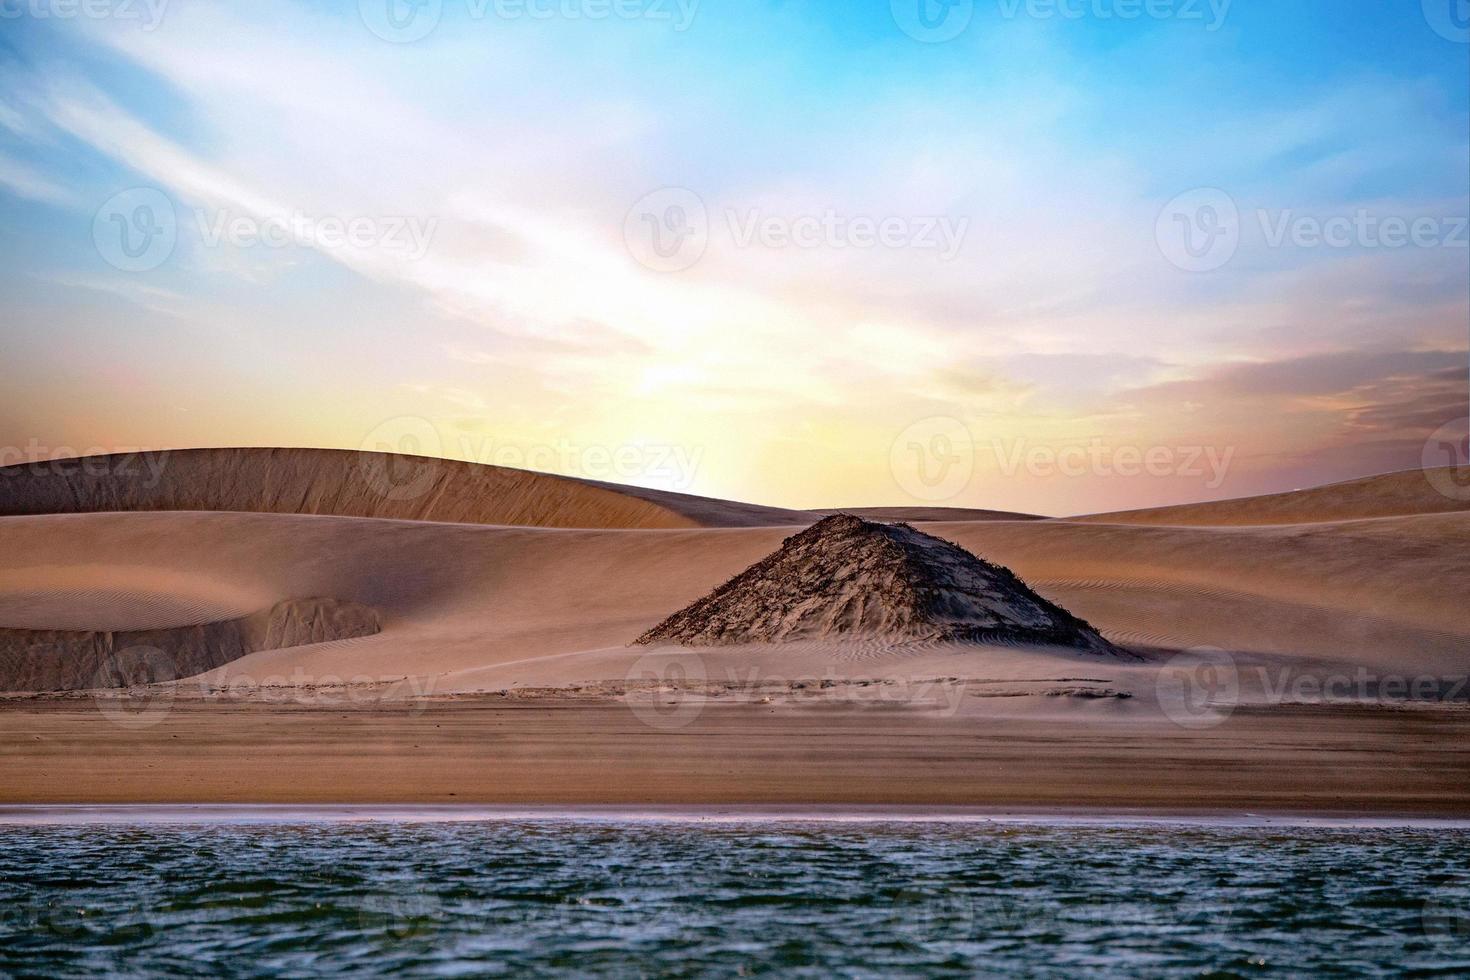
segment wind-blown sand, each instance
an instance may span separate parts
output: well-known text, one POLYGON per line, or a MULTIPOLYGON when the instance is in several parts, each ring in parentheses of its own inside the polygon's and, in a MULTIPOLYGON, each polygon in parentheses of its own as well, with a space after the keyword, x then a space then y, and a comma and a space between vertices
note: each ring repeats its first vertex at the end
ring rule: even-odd
MULTIPOLYGON (((557 529, 314 514, 174 511, 40 514, 0 517, 0 627, 16 631, 172 629, 248 617, 288 599, 330 598, 374 610, 382 629, 377 635, 249 653, 201 675, 125 697, 82 693, 0 699, 0 802, 262 801, 951 803, 1470 812, 1469 712, 1455 683, 1470 671, 1470 622, 1463 614, 1464 583, 1470 580, 1470 512, 1427 512, 1356 520, 1193 526, 1026 520, 926 524, 923 529, 1015 571, 1029 585, 1145 659, 1113 663, 1058 648, 834 641, 694 650, 629 646, 643 632, 776 549, 793 526, 557 529), (1175 652, 1203 645, 1229 650, 1239 690, 1216 716, 1171 720, 1162 666, 1175 652), (1339 704, 1322 704, 1321 680, 1346 681, 1339 704)), ((557 507, 584 515, 605 490, 562 480, 573 488, 557 507)), ((668 514, 634 496, 610 521, 668 514)))

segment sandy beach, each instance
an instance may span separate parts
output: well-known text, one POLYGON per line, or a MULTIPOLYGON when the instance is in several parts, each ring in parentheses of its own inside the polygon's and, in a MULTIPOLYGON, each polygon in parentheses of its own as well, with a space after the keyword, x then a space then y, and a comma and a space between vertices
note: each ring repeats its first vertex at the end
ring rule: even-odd
POLYGON ((159 724, 134 732, 110 728, 92 706, 57 702, 7 706, 0 713, 0 803, 414 803, 935 805, 1025 808, 1135 809, 1164 813, 1243 811, 1464 816, 1470 809, 1470 712, 1300 708, 1241 712, 1216 728, 1191 734, 1166 725, 1110 720, 939 719, 910 710, 846 710, 738 705, 712 707, 682 730, 661 733, 645 725, 624 705, 556 701, 507 705, 498 699, 468 698, 428 705, 419 713, 383 708, 322 708, 178 702, 159 724))

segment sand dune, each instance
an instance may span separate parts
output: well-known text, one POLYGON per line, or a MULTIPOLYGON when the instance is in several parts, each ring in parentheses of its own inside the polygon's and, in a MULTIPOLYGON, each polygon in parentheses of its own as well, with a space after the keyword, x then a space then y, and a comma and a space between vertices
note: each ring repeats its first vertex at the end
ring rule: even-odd
POLYGON ((549 527, 652 528, 810 524, 814 516, 801 512, 632 488, 487 465, 423 457, 332 450, 244 448, 181 450, 90 457, 0 468, 0 515, 94 512, 182 510, 309 514, 549 527))
MULTIPOLYGON (((789 529, 552 530, 308 516, 190 512, 13 517, 0 521, 0 609, 20 609, 37 591, 69 598, 36 602, 24 627, 114 629, 137 624, 135 607, 182 602, 174 595, 181 582, 190 582, 188 604, 199 621, 227 620, 299 595, 332 597, 377 609, 384 623, 381 634, 343 643, 252 653, 221 671, 259 677, 302 670, 306 676, 435 677, 440 690, 496 689, 521 682, 548 685, 621 677, 639 653, 627 645, 647 629, 777 548, 789 529)), ((1445 514, 1358 522, 1235 529, 1171 528, 1039 522, 933 524, 933 532, 1014 570, 1043 595, 1078 613, 1114 641, 1155 646, 1209 645, 1267 655, 1308 657, 1401 670, 1465 671, 1470 665, 1470 627, 1463 615, 1463 583, 1470 579, 1470 514, 1445 514)), ((898 672, 911 669, 913 653, 899 651, 889 661, 898 672)), ((972 657, 975 670, 1001 655, 993 651, 972 657)), ((819 672, 832 655, 818 653, 807 667, 819 672)))
MULTIPOLYGON (((775 550, 793 530, 788 526, 695 527, 696 522, 795 521, 800 515, 457 464, 430 467, 430 489, 410 500, 376 492, 373 466, 348 453, 246 451, 172 456, 157 484, 131 489, 115 470, 56 479, 7 474, 0 547, 0 690, 42 687, 34 661, 21 657, 46 630, 84 635, 87 651, 116 651, 139 630, 195 638, 305 596, 371 612, 381 630, 371 635, 278 635, 268 644, 215 644, 203 660, 197 644, 163 642, 186 679, 164 687, 183 702, 154 740, 126 740, 88 704, 0 698, 0 724, 51 732, 0 755, 3 799, 293 799, 305 784, 272 759, 250 763, 276 725, 301 737, 290 758, 336 760, 343 778, 309 781, 320 799, 418 799, 461 791, 480 799, 1032 801, 1163 800, 1185 784, 1202 800, 1463 807, 1464 754, 1443 757, 1444 779, 1398 782, 1372 758, 1430 773, 1422 747, 1464 721, 1453 703, 1396 716, 1403 694, 1367 715, 1333 712, 1276 718, 1247 672, 1364 670, 1382 676, 1464 677, 1470 670, 1470 624, 1463 615, 1464 582, 1470 581, 1470 512, 1437 506, 1401 476, 1321 492, 1326 514, 1375 514, 1369 519, 1262 521, 1299 512, 1294 501, 1216 505, 1241 520, 1212 527, 1108 520, 970 520, 926 524, 923 530, 1015 571, 1031 587, 1144 657, 1137 663, 1030 644, 895 643, 868 636, 703 649, 631 645, 645 631, 775 550), (1228 650, 1243 670, 1243 700, 1265 712, 1232 718, 1229 739, 1185 742, 1161 714, 1159 663, 1176 651, 1204 645, 1228 650), (723 707, 671 742, 634 718, 637 704, 656 710, 669 690, 723 707), (1319 796, 1302 795, 1312 758, 1338 758, 1344 744, 1369 752, 1319 796), (385 706, 351 721, 311 700, 339 691, 368 690, 385 706), (1057 762, 1014 784, 990 777, 1043 745, 1057 762), (1270 764, 1200 775, 1187 760, 1256 756, 1270 764), (413 695, 448 706, 430 725, 391 703, 413 695), (742 752, 738 790, 709 774, 729 770, 720 752, 742 752), (168 765, 174 738, 198 751, 198 763, 168 765), (1036 742, 1018 756, 1007 741, 1024 729, 1036 742), (514 523, 609 523, 589 529, 505 525, 514 523), (527 711, 506 714, 485 699, 522 703, 527 711), (673 663, 684 680, 669 689, 664 669, 673 663), (1103 759, 1096 745, 1128 745, 1103 759), (1419 514, 1379 516, 1413 505, 1419 514)), ((107 665, 80 656, 68 669, 67 686, 107 665)))
POLYGON ((1213 502, 1075 517, 1066 520, 1113 523, 1169 525, 1243 525, 1303 523, 1470 511, 1470 467, 1447 467, 1429 471, 1415 470, 1380 475, 1330 485, 1282 493, 1213 502), (1436 481, 1458 490, 1451 496, 1436 487, 1436 481))

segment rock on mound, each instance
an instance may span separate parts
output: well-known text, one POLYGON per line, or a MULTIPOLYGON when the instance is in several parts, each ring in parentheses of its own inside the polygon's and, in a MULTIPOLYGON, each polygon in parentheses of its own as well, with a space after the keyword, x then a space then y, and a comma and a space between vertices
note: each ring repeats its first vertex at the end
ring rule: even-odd
POLYGON ((855 634, 909 641, 1016 642, 1069 646, 1099 653, 1121 653, 1088 624, 1035 593, 1008 569, 986 562, 954 544, 923 533, 906 524, 878 524, 850 515, 834 515, 785 540, 780 549, 638 638, 637 643, 672 642, 696 646, 799 640, 855 634))

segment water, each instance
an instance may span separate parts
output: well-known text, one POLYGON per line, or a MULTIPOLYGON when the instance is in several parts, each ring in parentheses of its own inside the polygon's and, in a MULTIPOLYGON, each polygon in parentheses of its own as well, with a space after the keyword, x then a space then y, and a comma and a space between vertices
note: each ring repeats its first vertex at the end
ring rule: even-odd
POLYGON ((782 976, 1463 976, 1470 975, 1470 832, 1462 829, 1375 829, 1176 826, 508 821, 461 823, 0 827, 0 976, 287 975, 782 976))

